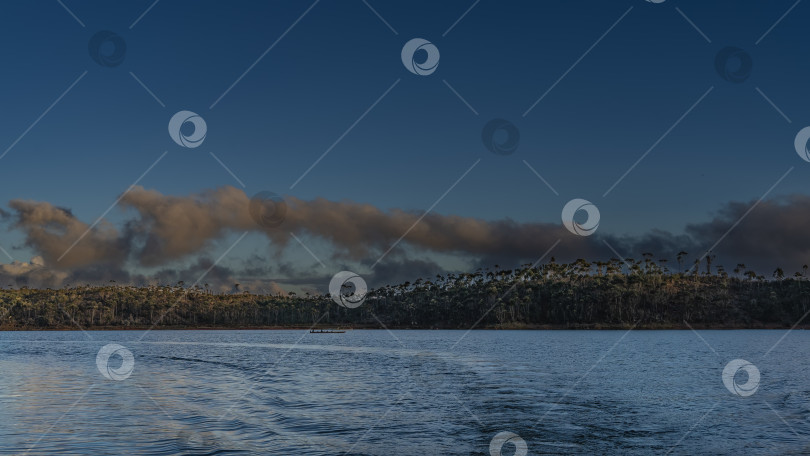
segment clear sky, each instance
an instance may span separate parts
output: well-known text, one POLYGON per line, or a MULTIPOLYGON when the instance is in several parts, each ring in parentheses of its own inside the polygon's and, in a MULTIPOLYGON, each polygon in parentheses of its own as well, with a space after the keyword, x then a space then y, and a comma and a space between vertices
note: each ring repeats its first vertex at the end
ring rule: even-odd
MULTIPOLYGON (((792 224, 790 233, 761 232, 769 221, 755 208, 739 226, 742 234, 728 237, 740 255, 717 248, 728 265, 745 260, 772 267, 764 251, 744 247, 785 238, 772 252, 777 259, 798 242, 789 235, 802 231, 809 166, 792 147, 797 131, 810 124, 810 65, 806 64, 810 43, 804 34, 810 6, 799 2, 675 1, 408 1, 350 0, 243 2, 185 1, 44 1, 4 3, 0 8, 2 79, 0 90, 0 182, 5 225, 0 244, 17 262, 44 255, 48 267, 66 269, 47 254, 49 239, 37 238, 36 231, 54 220, 21 222, 21 207, 8 204, 15 199, 66 208, 80 222, 91 225, 142 175, 138 185, 167 197, 188 197, 229 185, 251 196, 265 190, 305 202, 318 200, 370 205, 388 215, 393 211, 459 217, 459 223, 511 221, 543 231, 547 248, 559 237, 562 257, 588 253, 612 255, 603 241, 630 256, 658 231, 691 236, 685 247, 697 257, 708 248, 778 181, 761 206, 792 224), (585 240, 565 231, 549 233, 546 224, 559 225, 562 207, 571 199, 584 198, 600 208, 598 235, 585 240), (184 109, 202 116, 209 130, 201 146, 187 149, 173 142, 167 129, 171 116, 184 109), (426 39, 440 51, 439 67, 430 75, 415 75, 402 64, 401 49, 412 38, 426 39), (520 131, 519 147, 510 155, 491 154, 482 142, 482 128, 492 119, 506 119, 520 131), (87 45, 99 31, 113 31, 127 46, 118 66, 102 66, 92 58, 87 45), (753 66, 742 82, 724 80, 714 65, 718 52, 732 45, 749 55, 753 66), (791 194, 790 203, 771 202, 791 194)), ((372 276, 375 262, 399 236, 369 240, 369 251, 357 252, 362 239, 324 235, 329 220, 297 220, 289 229, 303 245, 230 224, 207 238, 200 248, 145 265, 128 246, 125 259, 115 263, 130 272, 181 271, 201 258, 218 259, 247 230, 248 234, 219 264, 239 279, 253 254, 268 266, 266 280, 303 283, 350 266, 372 276)), ((435 247, 430 240, 450 236, 428 217, 412 233, 423 240, 405 239, 392 250, 391 261, 422 260, 455 271, 501 257, 506 261, 535 261, 546 248, 529 246, 524 255, 472 247, 435 247)), ((120 235, 116 242, 147 242, 122 234, 141 213, 127 204, 114 206, 95 229, 113 226, 120 235)), ((659 255, 671 258, 673 246, 656 237, 659 255)), ((412 225, 411 218, 393 221, 402 236, 412 225)), ((389 279, 409 278, 412 270, 404 267, 389 279)), ((807 257, 803 244, 789 267, 807 257)), ((70 231, 59 243, 70 246, 77 237, 70 231)), ((113 46, 108 42, 99 54, 108 56, 113 46)), ((200 276, 189 269, 188 283, 200 276)))

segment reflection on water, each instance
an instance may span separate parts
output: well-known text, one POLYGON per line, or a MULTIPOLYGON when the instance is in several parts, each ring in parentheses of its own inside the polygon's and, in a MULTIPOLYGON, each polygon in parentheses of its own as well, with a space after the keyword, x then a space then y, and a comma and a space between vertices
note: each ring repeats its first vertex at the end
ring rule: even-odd
MULTIPOLYGON (((525 441, 530 454, 734 453, 810 453, 810 381, 807 377, 808 332, 795 330, 765 357, 784 331, 700 331, 705 343, 690 331, 633 331, 617 344, 624 331, 474 331, 451 350, 464 331, 360 331, 339 334, 311 334, 301 331, 154 331, 140 341, 142 331, 0 333, 0 454, 121 454, 171 455, 176 454, 383 455, 490 455, 490 441, 501 432, 513 432, 525 441), (720 377, 727 362, 739 358, 751 361, 761 372, 760 388, 750 398, 732 395, 720 377), (97 352, 108 343, 119 343, 132 353, 136 364, 130 377, 120 381, 105 379, 96 366, 97 352)), ((111 369, 120 368, 121 358, 110 357, 111 369)), ((515 448, 507 443, 502 454, 511 455, 515 448)))

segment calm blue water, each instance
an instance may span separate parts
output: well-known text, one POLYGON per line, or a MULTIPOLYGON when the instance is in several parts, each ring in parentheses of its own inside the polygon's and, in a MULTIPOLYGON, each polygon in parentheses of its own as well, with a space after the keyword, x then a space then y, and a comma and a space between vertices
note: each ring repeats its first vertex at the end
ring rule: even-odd
MULTIPOLYGON (((144 337, 141 331, 86 332, 0 332, 0 454, 118 454, 439 455, 490 455, 490 442, 499 432, 513 432, 525 441, 529 454, 720 454, 810 454, 810 331, 793 331, 766 356, 785 331, 699 331, 706 344, 692 331, 473 331, 451 350, 464 331, 351 331, 344 334, 310 334, 304 331, 153 331, 144 337), (752 362, 762 374, 758 389, 748 398, 732 394, 722 382, 723 367, 737 357, 752 362), (128 379, 107 380, 96 366, 97 352, 107 343, 119 343, 133 354, 134 366, 128 379)), ((115 373, 123 358, 113 355, 108 363, 115 373)), ((506 444, 501 456, 514 455, 514 446, 506 444)), ((745 373, 734 380, 746 383, 745 373)))

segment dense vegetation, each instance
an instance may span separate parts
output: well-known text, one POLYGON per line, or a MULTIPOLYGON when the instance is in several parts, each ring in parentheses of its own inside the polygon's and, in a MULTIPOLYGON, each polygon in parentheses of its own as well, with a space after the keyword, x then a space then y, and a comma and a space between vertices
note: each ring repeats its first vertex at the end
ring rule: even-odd
POLYGON ((810 308, 810 282, 806 279, 807 267, 788 278, 779 268, 766 278, 740 265, 730 274, 719 268, 711 270, 711 256, 702 272, 697 263, 687 272, 669 272, 664 261, 656 262, 647 254, 643 260, 615 260, 591 263, 581 260, 569 264, 549 263, 534 268, 529 265, 513 270, 479 270, 474 273, 454 274, 371 290, 362 306, 354 309, 339 307, 328 295, 280 296, 258 295, 246 293, 214 294, 201 287, 167 286, 136 287, 111 285, 102 287, 81 286, 56 290, 27 289, 0 289, 0 329, 138 328, 159 327, 303 327, 318 326, 412 328, 630 327, 682 327, 685 321, 695 327, 781 327, 794 325, 810 308))

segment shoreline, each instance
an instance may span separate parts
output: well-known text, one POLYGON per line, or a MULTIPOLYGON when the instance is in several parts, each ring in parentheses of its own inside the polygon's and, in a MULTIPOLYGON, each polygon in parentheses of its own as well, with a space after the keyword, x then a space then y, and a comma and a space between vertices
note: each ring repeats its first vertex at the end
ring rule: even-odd
MULTIPOLYGON (((415 330, 466 331, 470 328, 428 327, 399 327, 361 326, 346 327, 332 326, 257 326, 209 327, 167 326, 151 328, 147 326, 140 327, 134 326, 103 326, 80 328, 73 326, 43 328, 33 327, 0 327, 0 332, 68 331, 242 331, 278 331, 287 330, 292 331, 334 329, 340 329, 349 332, 355 330, 396 330, 400 331, 415 330)), ((640 324, 636 325, 604 324, 540 325, 518 325, 500 325, 474 328, 473 331, 512 331, 516 330, 525 331, 559 331, 572 330, 583 331, 606 330, 642 330, 646 331, 691 330, 784 330, 791 329, 791 325, 761 324, 754 325, 668 324, 640 324)), ((793 330, 805 330, 810 329, 810 324, 796 326, 793 330)))

